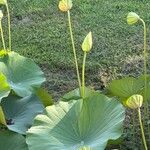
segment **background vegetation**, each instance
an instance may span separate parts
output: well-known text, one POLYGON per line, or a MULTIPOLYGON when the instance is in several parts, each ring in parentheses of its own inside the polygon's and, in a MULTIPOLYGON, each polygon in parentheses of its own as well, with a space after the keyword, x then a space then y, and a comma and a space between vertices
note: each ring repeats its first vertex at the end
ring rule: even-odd
MULTIPOLYGON (((149 9, 150 5, 149 0, 81 0, 74 0, 74 9, 72 9, 72 18, 78 53, 80 63, 82 60, 82 52, 80 46, 86 34, 90 31, 92 31, 94 36, 94 46, 88 58, 87 67, 88 76, 93 77, 87 84, 91 83, 96 88, 101 89, 107 80, 114 77, 128 74, 128 73, 136 75, 141 71, 140 67, 142 60, 142 34, 141 25, 131 27, 126 24, 126 17, 129 11, 133 11, 140 15, 145 20, 147 24, 150 24, 150 11, 149 9)), ((14 1, 9 0, 9 4, 11 9, 12 22, 13 50, 19 52, 19 53, 34 59, 37 63, 41 65, 47 77, 48 81, 46 85, 51 92, 57 92, 53 95, 56 97, 63 93, 63 90, 69 89, 74 87, 76 83, 76 79, 72 57, 73 56, 69 39, 69 33, 67 32, 68 26, 66 22, 67 17, 58 10, 58 0, 12 0, 14 1)))

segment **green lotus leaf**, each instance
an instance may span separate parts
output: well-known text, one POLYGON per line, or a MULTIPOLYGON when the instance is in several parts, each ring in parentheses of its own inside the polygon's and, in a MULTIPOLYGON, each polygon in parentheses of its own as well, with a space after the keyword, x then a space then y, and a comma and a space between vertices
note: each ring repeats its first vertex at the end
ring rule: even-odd
POLYGON ((136 78, 131 77, 127 77, 127 78, 120 79, 118 80, 114 80, 109 84, 108 88, 109 94, 111 94, 113 96, 117 96, 122 102, 127 99, 131 96, 135 94, 141 94, 143 90, 144 86, 144 81, 142 77, 136 79, 136 78))
POLYGON ((0 71, 6 76, 7 80, 11 87, 11 89, 13 89, 18 96, 24 97, 30 95, 34 90, 34 88, 38 88, 45 80, 43 73, 41 70, 31 59, 27 58, 24 57, 14 52, 10 52, 10 53, 2 58, 0 58, 0 71))
POLYGON ((21 134, 25 134, 27 129, 32 125, 34 117, 38 114, 43 112, 44 108, 44 107, 36 96, 33 95, 25 97, 26 98, 21 98, 17 96, 11 95, 9 95, 9 97, 3 99, 1 103, 1 105, 3 109, 5 116, 5 117, 7 121, 7 125, 8 129, 16 132, 21 134))
POLYGON ((42 88, 39 88, 36 92, 36 94, 39 98, 45 107, 52 105, 53 105, 54 102, 51 95, 48 93, 48 91, 42 88))
POLYGON ((66 102, 61 102, 56 105, 46 107, 45 112, 41 115, 37 115, 34 122, 32 127, 27 131, 27 137, 26 141, 30 150, 76 150, 85 149, 100 150, 104 150, 106 146, 109 139, 116 139, 120 137, 122 133, 123 121, 125 117, 125 111, 123 106, 116 100, 112 98, 109 98, 99 93, 92 93, 91 96, 84 99, 66 102))
POLYGON ((1 99, 8 96, 10 91, 10 88, 8 82, 7 84, 7 80, 5 76, 1 73, 0 74, 0 102, 1 100, 1 99))
POLYGON ((0 131, 0 150, 28 150, 27 145, 25 141, 25 138, 21 135, 17 133, 11 131, 3 130, 5 131, 0 131))
MULTIPOLYGON (((79 88, 78 88, 76 89, 75 89, 69 92, 63 96, 60 100, 63 101, 68 102, 66 101, 75 100, 83 99, 81 97, 79 88)), ((97 92, 92 89, 85 87, 85 97, 89 97, 93 92, 97 92)))

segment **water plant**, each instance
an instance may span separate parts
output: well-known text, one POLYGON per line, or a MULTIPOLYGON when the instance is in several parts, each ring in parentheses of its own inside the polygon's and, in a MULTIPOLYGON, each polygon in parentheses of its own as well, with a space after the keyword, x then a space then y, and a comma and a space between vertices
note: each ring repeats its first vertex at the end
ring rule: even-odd
POLYGON ((79 84, 79 88, 69 92, 64 95, 59 103, 45 108, 44 113, 36 116, 33 124, 31 128, 27 132, 27 139, 26 139, 29 149, 30 150, 41 149, 50 150, 48 149, 55 150, 59 149, 64 150, 77 150, 88 149, 103 150, 106 146, 109 139, 116 139, 120 137, 122 133, 123 123, 124 117, 124 107, 114 98, 109 98, 98 91, 93 90, 89 88, 85 87, 85 65, 87 53, 91 50, 92 46, 92 33, 90 32, 85 38, 82 44, 82 49, 84 53, 82 68, 82 77, 80 77, 74 42, 74 38, 72 33, 71 18, 70 11, 73 5, 71 0, 61 0, 59 3, 59 7, 61 11, 68 14, 69 26, 71 39, 77 74, 79 84))
MULTIPOLYGON (((113 96, 117 96, 119 98, 120 102, 124 104, 124 106, 128 106, 133 109, 137 109, 138 110, 138 114, 139 122, 141 130, 144 147, 147 150, 146 138, 145 138, 143 125, 142 124, 140 108, 142 104, 142 103, 144 103, 144 117, 147 120, 149 120, 149 103, 150 97, 149 92, 150 88, 149 87, 150 77, 147 73, 147 56, 148 58, 147 49, 147 41, 146 36, 147 38, 147 33, 146 25, 143 19, 140 18, 136 13, 132 12, 130 12, 127 17, 127 23, 130 25, 132 25, 138 22, 142 22, 144 29, 144 46, 143 50, 144 66, 143 72, 145 72, 141 76, 136 78, 132 77, 126 77, 118 80, 113 80, 108 86, 108 91, 109 95, 113 96), (144 98, 144 102, 143 101, 143 97, 144 98)), ((148 123, 146 120, 146 124, 148 125, 148 134, 150 134, 150 128, 148 123)))
MULTIPOLYGON (((150 88, 149 87, 150 77, 147 73, 147 61, 146 38, 146 29, 145 22, 134 12, 128 14, 127 21, 130 25, 141 21, 144 26, 144 75, 137 78, 129 77, 118 80, 114 80, 109 84, 107 96, 100 91, 97 91, 88 87, 86 87, 85 82, 86 60, 88 55, 92 49, 93 43, 92 32, 88 33, 82 43, 81 46, 83 53, 83 60, 81 73, 80 73, 77 56, 77 50, 75 45, 71 17, 71 10, 73 6, 72 0, 60 0, 58 6, 61 12, 67 14, 70 37, 73 53, 78 83, 78 87, 62 96, 57 103, 53 102, 51 97, 46 90, 41 87, 41 85, 45 80, 44 74, 40 68, 35 64, 33 60, 20 55, 17 52, 11 51, 11 43, 10 16, 7 0, 0 0, 0 3, 6 6, 8 16, 8 26, 9 44, 5 44, 5 38, 3 34, 2 21, 1 24, 1 35, 3 43, 3 48, 0 52, 0 118, 0 149, 7 150, 11 149, 18 150, 66 150, 105 150, 109 140, 116 140, 123 134, 123 122, 125 118, 125 110, 124 106, 133 109, 137 110, 144 148, 147 150, 148 148, 146 141, 141 114, 141 107, 144 102, 147 108, 150 97, 149 92, 150 88)), ((4 14, 1 11, 0 14, 1 22, 4 14)))
POLYGON ((37 114, 42 113, 44 109, 43 101, 44 89, 40 95, 40 90, 37 95, 37 91, 41 88, 41 85, 45 80, 44 74, 40 68, 35 64, 33 60, 20 55, 17 52, 11 51, 11 44, 10 21, 10 16, 8 6, 7 0, 0 0, 0 4, 5 5, 7 9, 8 19, 8 32, 9 38, 8 50, 5 42, 5 38, 3 34, 2 19, 4 17, 2 11, 0 11, 0 29, 3 47, 0 51, 0 138, 1 140, 0 149, 6 150, 10 149, 21 150, 28 150, 27 145, 25 141, 25 137, 27 129, 31 126, 34 118, 37 114))
POLYGON ((142 138, 145 150, 149 150, 148 149, 145 136, 143 125, 142 120, 141 114, 141 110, 140 109, 143 103, 143 96, 139 95, 133 95, 127 99, 126 102, 126 106, 132 109, 137 109, 138 114, 138 118, 141 130, 142 138))

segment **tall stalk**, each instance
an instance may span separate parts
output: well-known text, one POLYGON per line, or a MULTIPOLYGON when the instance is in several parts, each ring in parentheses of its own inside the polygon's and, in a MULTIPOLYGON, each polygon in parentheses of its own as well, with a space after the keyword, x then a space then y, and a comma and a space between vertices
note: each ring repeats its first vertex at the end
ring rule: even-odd
POLYGON ((74 57, 75 62, 76 70, 78 81, 80 92, 81 94, 81 82, 79 73, 79 69, 78 64, 76 52, 74 39, 73 34, 71 21, 70 12, 68 9, 67 13, 68 11, 68 20, 69 26, 70 34, 72 45, 74 57))
MULTIPOLYGON (((145 105, 144 116, 146 116, 146 120, 149 120, 149 106, 147 98, 146 100, 147 94, 147 59, 148 55, 147 50, 147 32, 146 25, 143 19, 140 19, 141 23, 142 22, 144 30, 144 52, 143 50, 144 56, 144 92, 145 102, 146 104, 145 105)), ((148 133, 150 139, 150 127, 148 123, 148 133)))
POLYGON ((148 150, 146 140, 143 126, 141 116, 141 112, 139 107, 138 110, 138 116, 141 130, 142 138, 145 150, 148 150))
POLYGON ((87 53, 85 51, 84 53, 83 61, 82 68, 82 95, 83 99, 85 95, 85 69, 86 57, 87 53))
POLYGON ((10 16, 9 8, 7 3, 6 2, 6 6, 8 18, 8 27, 9 41, 9 51, 11 51, 11 29, 10 16))
POLYGON ((5 42, 4 37, 2 24, 2 21, 0 21, 0 25, 1 35, 3 47, 4 50, 6 50, 5 42))
MULTIPOLYGON (((144 94, 145 98, 146 98, 147 90, 147 45, 146 47, 147 43, 147 38, 146 40, 147 36, 146 25, 143 19, 141 19, 139 20, 143 23, 144 31, 144 52, 143 50, 144 56, 144 81, 145 89, 144 94)), ((144 100, 148 101, 147 100, 147 99, 144 100)))

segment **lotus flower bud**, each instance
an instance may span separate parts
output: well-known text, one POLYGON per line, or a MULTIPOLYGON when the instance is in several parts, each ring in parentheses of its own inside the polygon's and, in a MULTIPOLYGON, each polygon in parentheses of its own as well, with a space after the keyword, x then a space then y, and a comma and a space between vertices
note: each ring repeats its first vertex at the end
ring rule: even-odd
POLYGON ((59 9, 64 12, 66 12, 72 8, 72 0, 61 0, 59 3, 59 9))
POLYGON ((132 12, 130 12, 127 17, 127 22, 130 26, 131 25, 139 21, 137 20, 140 20, 140 18, 136 13, 132 12))
POLYGON ((132 109, 136 109, 141 107, 143 103, 143 96, 139 95, 132 95, 131 97, 127 99, 126 103, 126 107, 127 106, 132 109))
POLYGON ((82 44, 82 50, 85 52, 89 52, 92 48, 93 43, 92 38, 92 32, 89 32, 87 36, 85 38, 82 44))
POLYGON ((1 21, 3 17, 3 13, 1 9, 0 11, 0 19, 1 21))

